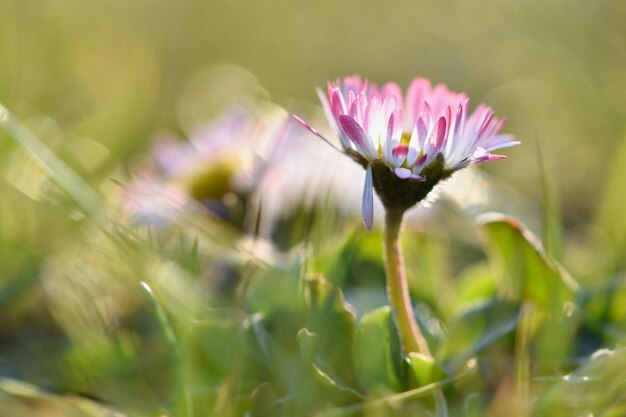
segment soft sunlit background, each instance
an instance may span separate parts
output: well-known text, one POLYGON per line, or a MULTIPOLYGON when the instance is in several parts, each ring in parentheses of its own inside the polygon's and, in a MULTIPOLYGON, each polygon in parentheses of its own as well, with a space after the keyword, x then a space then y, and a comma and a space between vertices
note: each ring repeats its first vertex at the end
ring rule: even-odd
MULTIPOLYGON (((149 164, 147 155, 157 138, 185 138, 235 104, 250 103, 282 116, 296 112, 327 132, 314 89, 328 80, 357 73, 378 83, 397 81, 404 89, 416 75, 467 93, 474 106, 483 101, 509 120, 504 128, 523 143, 505 151, 509 159, 476 169, 450 182, 443 198, 411 215, 406 260, 414 276, 413 292, 442 323, 461 311, 459 305, 484 290, 487 262, 472 220, 484 211, 499 210, 520 218, 544 243, 546 250, 592 293, 609 287, 621 289, 609 308, 603 297, 591 311, 611 326, 576 346, 581 356, 603 347, 616 348, 624 334, 626 285, 622 274, 626 258, 626 3, 621 0, 436 1, 328 0, 307 1, 183 0, 56 0, 0 0, 0 102, 52 152, 53 159, 78 174, 107 205, 84 198, 107 213, 117 213, 121 189, 149 164)), ((78 402, 83 393, 131 414, 154 415, 167 408, 176 378, 149 302, 136 283, 150 279, 170 317, 194 317, 194 326, 220 327, 199 344, 211 345, 236 332, 227 326, 240 318, 202 310, 207 305, 223 305, 228 295, 238 299, 228 279, 251 280, 271 274, 273 280, 303 270, 322 274, 341 287, 360 314, 384 304, 378 232, 363 233, 358 215, 363 173, 309 136, 292 133, 293 149, 286 145, 274 189, 265 190, 268 224, 258 221, 260 209, 249 215, 245 192, 236 228, 202 218, 189 220, 180 236, 153 236, 153 230, 107 230, 71 192, 85 196, 82 188, 50 178, 49 157, 39 164, 28 157, 30 142, 0 132, 0 376, 5 394, 0 394, 0 416, 9 405, 29 416, 17 398, 37 395, 9 381, 24 380, 78 402), (262 248, 245 236, 256 223, 264 239, 262 248), (300 259, 310 243, 313 256, 300 259)), ((192 378, 216 415, 224 415, 228 394, 219 389, 223 375, 242 373, 220 365, 222 351, 208 348, 208 358, 185 368, 219 370, 192 378)), ((270 311, 276 303, 290 312, 287 300, 258 284, 248 301, 249 313, 270 311)), ((48 415, 90 415, 51 402, 48 415)), ((189 326, 180 326, 181 339, 195 340, 189 326)), ((289 364, 274 365, 285 374, 289 364)))

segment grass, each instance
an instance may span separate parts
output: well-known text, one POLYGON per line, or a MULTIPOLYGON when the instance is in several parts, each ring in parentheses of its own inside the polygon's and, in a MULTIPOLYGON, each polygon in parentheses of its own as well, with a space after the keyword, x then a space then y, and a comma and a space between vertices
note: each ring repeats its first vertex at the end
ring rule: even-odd
MULTIPOLYGON (((421 231, 409 222, 404 245, 419 322, 433 352, 435 361, 403 355, 394 318, 385 306, 380 231, 354 232, 357 221, 338 212, 330 199, 323 207, 298 206, 283 219, 276 240, 290 243, 282 252, 257 235, 249 236, 234 224, 196 213, 163 229, 132 226, 117 218, 116 200, 108 200, 84 181, 27 128, 5 110, 1 127, 21 151, 33 159, 53 183, 72 199, 53 202, 57 209, 44 215, 50 220, 79 209, 56 235, 54 247, 43 249, 42 267, 30 272, 24 269, 32 260, 21 261, 5 276, 1 289, 3 314, 14 319, 13 325, 2 330, 7 342, 0 355, 11 367, 3 371, 0 402, 10 415, 107 415, 113 411, 132 416, 238 416, 432 415, 619 416, 626 410, 624 391, 626 312, 622 307, 626 289, 622 275, 605 271, 603 281, 578 283, 529 230, 516 220, 501 214, 484 215, 479 221, 463 220, 475 236, 463 243, 450 236, 444 242, 435 225, 421 231), (34 297, 44 304, 22 307, 23 300, 34 297), (431 290, 442 285, 441 279, 449 281, 444 295, 431 290), (439 247, 437 256, 429 256, 427 246, 439 247), (262 244, 272 249, 269 257, 260 249, 262 244)), ((545 214, 548 243, 555 245, 554 209, 549 202, 545 214)), ((5 238, 4 246, 26 244, 5 238)), ((43 203, 21 202, 40 207, 43 203)))

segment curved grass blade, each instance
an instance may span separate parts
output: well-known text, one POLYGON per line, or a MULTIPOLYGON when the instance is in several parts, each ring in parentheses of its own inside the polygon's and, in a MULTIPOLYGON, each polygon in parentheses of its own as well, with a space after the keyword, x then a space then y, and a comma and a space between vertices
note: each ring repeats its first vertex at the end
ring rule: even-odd
POLYGON ((361 411, 375 409, 390 404, 394 404, 410 400, 421 398, 441 392, 441 389, 451 384, 455 383, 468 377, 475 373, 477 369, 472 369, 453 376, 419 388, 392 395, 386 396, 382 398, 362 403, 334 409, 316 414, 316 417, 328 417, 349 415, 361 411))
POLYGON ((140 287, 148 300, 153 311, 165 340, 171 359, 175 368, 177 383, 179 390, 178 394, 181 401, 177 415, 184 416, 193 417, 194 413, 191 395, 187 385, 182 352, 175 333, 170 322, 167 317, 163 308, 159 302, 150 286, 145 282, 141 282, 140 287))
POLYGON ((23 124, 0 103, 0 130, 4 131, 24 152, 48 174, 50 178, 70 196, 81 208, 101 225, 106 225, 105 215, 102 209, 105 205, 99 195, 89 186, 87 182, 72 170, 23 124))

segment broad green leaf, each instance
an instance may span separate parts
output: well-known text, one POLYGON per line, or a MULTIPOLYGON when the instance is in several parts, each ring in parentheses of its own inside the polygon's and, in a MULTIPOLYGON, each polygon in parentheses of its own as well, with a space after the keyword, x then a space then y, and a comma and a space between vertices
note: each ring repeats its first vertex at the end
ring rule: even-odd
POLYGON ((420 387, 432 383, 445 377, 445 373, 436 363, 433 357, 415 352, 410 352, 407 357, 406 361, 409 367, 409 380, 412 387, 420 387))
POLYGON ((301 328, 297 335, 300 351, 300 355, 303 360, 312 362, 315 358, 315 356, 319 348, 320 340, 319 336, 305 328, 301 328))
POLYGON ((301 358, 309 368, 315 381, 327 394, 339 401, 352 401, 363 396, 353 387, 357 385, 352 364, 352 347, 356 317, 354 310, 346 301, 340 289, 330 284, 321 275, 305 280, 304 298, 305 319, 308 327, 300 330, 297 335, 301 358))
POLYGON ((300 353, 303 360, 310 364, 311 370, 316 381, 324 387, 332 390, 342 398, 354 400, 356 398, 363 398, 362 394, 342 380, 340 376, 329 367, 322 356, 318 354, 320 347, 321 338, 317 334, 310 332, 308 329, 304 328, 298 332, 298 340, 300 348, 300 353))
POLYGON ((355 389, 351 387, 341 379, 342 378, 330 369, 327 364, 321 356, 317 354, 320 348, 320 338, 317 334, 310 332, 308 329, 304 328, 298 332, 298 341, 300 349, 300 353, 301 357, 305 362, 310 364, 312 372, 316 381, 326 388, 330 388, 348 399, 363 398, 363 396, 355 389))
POLYGON ((538 239, 516 220, 499 214, 490 214, 482 217, 481 226, 487 241, 487 248, 498 280, 498 289, 501 296, 519 302, 532 301, 546 311, 554 311, 565 308, 567 303, 572 302, 578 285, 559 263, 545 253, 538 239))
POLYGON ((453 301, 451 306, 452 314, 458 314, 465 310, 470 306, 493 298, 496 292, 496 283, 492 272, 486 262, 479 262, 469 266, 462 271, 456 278, 453 301))
POLYGON ((307 328, 317 335, 317 347, 316 356, 335 372, 347 381, 353 382, 353 375, 351 363, 353 337, 355 330, 356 314, 353 308, 347 303, 341 290, 330 284, 320 276, 306 280, 304 295, 307 312, 307 328))
POLYGON ((396 391, 402 390, 403 384, 402 365, 401 361, 402 355, 398 332, 389 307, 382 307, 364 315, 356 329, 353 352, 357 377, 362 386, 368 390, 386 389, 396 391))
POLYGON ((451 250, 449 240, 432 234, 412 231, 407 229, 401 242, 405 256, 408 283, 410 292, 414 298, 429 306, 436 316, 441 317, 446 315, 447 308, 453 301, 455 283, 452 280, 452 266, 450 262, 451 250))
POLYGON ((534 306, 533 319, 532 339, 529 343, 533 350, 534 362, 534 370, 538 372, 559 372, 566 362, 573 345, 572 342, 577 324, 574 313, 576 307, 573 301, 578 288, 577 284, 559 263, 545 253, 537 238, 514 219, 500 215, 492 215, 483 216, 482 229, 486 237, 490 257, 498 283, 498 289, 500 296, 519 303, 534 306))
POLYGON ((343 288, 373 285, 378 286, 384 278, 384 271, 382 263, 382 234, 375 230, 363 234, 363 227, 360 225, 344 238, 341 245, 328 244, 327 247, 334 248, 334 253, 329 251, 327 255, 316 258, 317 268, 321 271, 325 272, 325 276, 328 281, 343 288))
POLYGON ((345 395, 345 397, 352 399, 361 399, 365 397, 355 389, 344 383, 338 376, 333 374, 328 370, 323 370, 319 364, 313 363, 312 366, 316 379, 321 382, 325 386, 331 388, 340 392, 345 395))
POLYGON ((324 269, 329 271, 326 276, 330 282, 336 285, 343 285, 347 279, 348 275, 358 251, 359 247, 359 239, 362 239, 363 231, 361 224, 356 228, 348 234, 341 246, 335 249, 331 258, 320 259, 326 266, 324 269))
POLYGON ((448 326, 448 331, 446 337, 437 353, 436 357, 448 363, 447 369, 455 370, 461 368, 469 360, 492 347, 501 346, 512 355, 512 338, 519 321, 519 310, 517 304, 495 299, 469 308, 451 321, 448 326))
POLYGON ((322 276, 317 276, 306 280, 306 292, 305 297, 307 298, 308 306, 312 315, 319 314, 325 314, 331 312, 336 312, 345 313, 348 321, 354 322, 355 318, 355 313, 350 305, 348 305, 342 292, 339 288, 329 283, 322 276))

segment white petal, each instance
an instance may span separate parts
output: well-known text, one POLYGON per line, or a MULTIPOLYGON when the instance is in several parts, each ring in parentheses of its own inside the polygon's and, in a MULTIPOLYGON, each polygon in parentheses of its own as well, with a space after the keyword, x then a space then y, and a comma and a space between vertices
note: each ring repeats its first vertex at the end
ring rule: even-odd
POLYGON ((316 91, 322 107, 326 118, 332 129, 335 136, 340 136, 340 130, 338 127, 332 112, 329 101, 321 89, 317 87, 316 91))
POLYGON ((402 114, 400 110, 396 109, 391 114, 387 123, 386 137, 383 148, 383 158, 388 165, 397 166, 394 161, 393 149, 400 144, 402 132, 402 114))
POLYGON ((307 129, 307 130, 321 139, 330 146, 336 150, 340 152, 343 152, 339 149, 334 145, 326 138, 322 135, 315 129, 305 122, 302 119, 295 115, 291 116, 302 126, 307 129))
POLYGON ((413 166, 419 155, 421 151, 421 147, 419 143, 419 138, 417 130, 417 126, 414 126, 412 134, 409 143, 409 151, 407 157, 407 166, 413 166))
POLYGON ((485 150, 489 151, 518 145, 522 143, 514 139, 512 135, 504 134, 495 136, 489 140, 485 146, 485 150))
POLYGON ((410 170, 406 168, 399 167, 401 168, 395 168, 394 172, 397 177, 401 179, 408 179, 418 181, 425 181, 425 178, 422 176, 413 174, 411 170, 410 170))
POLYGON ((370 163, 367 168, 364 187, 362 201, 362 214, 363 222, 365 226, 370 231, 373 223, 373 193, 372 172, 372 168, 370 163))
POLYGON ((373 160, 377 158, 377 153, 371 142, 369 137, 358 123, 348 116, 342 115, 339 118, 340 125, 343 131, 354 144, 357 148, 358 152, 368 159, 373 160))

